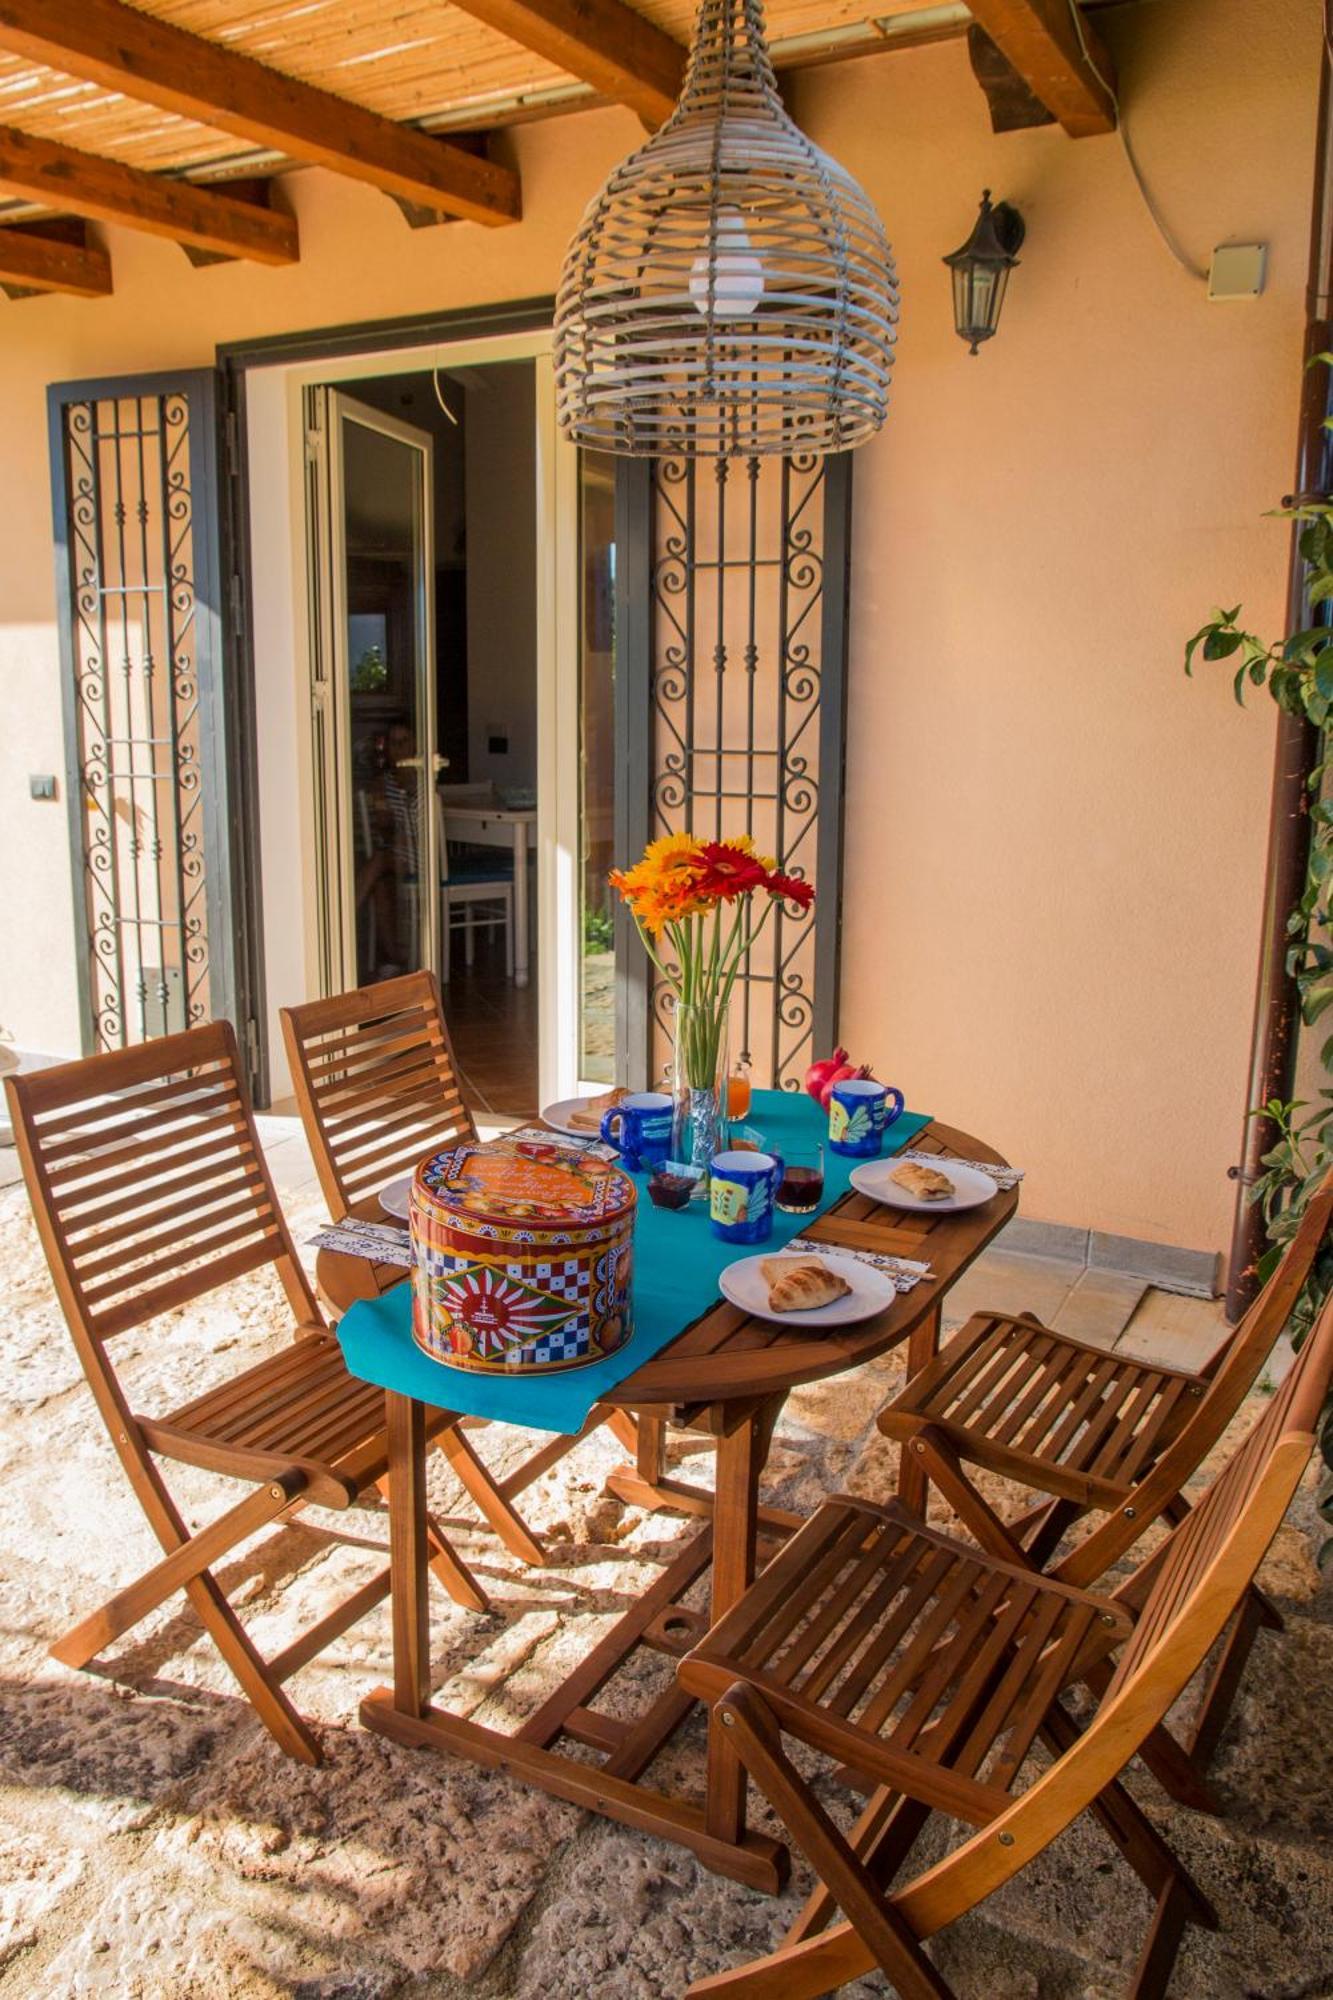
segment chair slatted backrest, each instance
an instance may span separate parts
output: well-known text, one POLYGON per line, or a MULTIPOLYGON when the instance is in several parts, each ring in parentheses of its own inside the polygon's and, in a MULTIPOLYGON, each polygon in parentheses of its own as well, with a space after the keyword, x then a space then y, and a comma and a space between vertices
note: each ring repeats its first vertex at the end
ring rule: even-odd
POLYGON ((230 1023, 220 1022, 4 1081, 17 1145, 39 1232, 66 1316, 86 1363, 111 1338, 266 1265, 276 1264, 297 1321, 320 1324, 319 1310, 292 1246, 256 1136, 230 1023))
POLYGON ((426 970, 281 1011, 295 1093, 324 1194, 334 1219, 373 1208, 375 1195, 389 1181, 412 1170, 428 1153, 475 1136, 475 1124, 462 1096, 437 982, 426 970))
POLYGON ((1333 1220, 1333 1168, 1314 1193, 1282 1259, 1241 1321, 1219 1348, 1204 1371, 1206 1381, 1190 1416, 1124 1505, 1109 1513, 1052 1573, 1077 1587, 1091 1587, 1172 1501, 1217 1444, 1251 1392, 1297 1304, 1333 1220))
POLYGON ((1134 1631, 1126 1642, 1113 1676, 1086 1731, 1004 1812, 892 1900, 920 1938, 934 1934, 1012 1878, 1115 1779, 1201 1667, 1240 1604, 1301 1483, 1333 1372, 1333 1298, 1331 1294, 1286 1379, 1197 1505, 1118 1595, 1122 1603, 1140 1606, 1134 1631))

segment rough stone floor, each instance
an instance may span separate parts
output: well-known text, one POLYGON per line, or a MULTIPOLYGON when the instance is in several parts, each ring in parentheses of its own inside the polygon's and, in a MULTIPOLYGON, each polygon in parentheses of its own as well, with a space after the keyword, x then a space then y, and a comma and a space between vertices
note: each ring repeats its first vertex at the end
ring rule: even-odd
MULTIPOLYGON (((47 1659, 47 1642, 157 1554, 94 1412, 48 1284, 10 1152, 0 1152, 5 1307, 0 1326, 0 1997, 103 1995, 119 2000, 382 2000, 405 1993, 473 2000, 653 2000, 778 1941, 804 1887, 802 1872, 777 1902, 707 1874, 684 1851, 568 1808, 499 1774, 397 1748, 357 1726, 358 1698, 390 1674, 389 1621, 383 1606, 289 1684, 299 1707, 321 1727, 329 1761, 315 1772, 285 1761, 257 1724, 179 1598, 123 1641, 103 1671, 72 1674, 47 1659)), ((1306 2000, 1333 1993, 1333 1587, 1318 1585, 1308 1492, 1269 1560, 1266 1581, 1289 1615, 1285 1634, 1262 1637, 1215 1768, 1228 1815, 1213 1822, 1167 1806, 1147 1777, 1133 1783, 1224 1913, 1222 1933, 1189 1937, 1171 1991, 1190 2000, 1306 2000)), ((477 1619, 434 1595, 433 1662, 441 1699, 481 1720, 509 1727, 652 1579, 682 1524, 602 1497, 602 1477, 619 1450, 602 1432, 534 1488, 527 1502, 552 1551, 545 1571, 524 1570, 480 1530, 441 1462, 431 1468, 432 1498, 495 1598, 496 1614, 477 1619)), ((1122 1990, 1148 1914, 1145 1896, 1100 1832, 1082 1825, 986 1909, 939 1942, 936 1955, 964 2000, 1106 2000, 1122 1990)), ((955 1321, 980 1304, 1035 1311, 1078 1334, 1191 1363, 1210 1351, 1222 1328, 1215 1307, 997 1250, 951 1296, 955 1321)), ((385 1515, 367 1511, 260 1537, 220 1572, 261 1646, 274 1652, 383 1559, 385 1515)), ((768 1491, 780 1504, 805 1510, 835 1488, 884 1493, 895 1465, 872 1420, 897 1378, 895 1359, 792 1396, 772 1456, 768 1491)), ((275 1287, 251 1280, 145 1337, 126 1336, 117 1355, 136 1408, 159 1407, 256 1358, 283 1337, 275 1287)), ((323 1216, 300 1137, 276 1119, 264 1131, 299 1241, 323 1216)), ((224 1483, 172 1468, 187 1516, 197 1525, 216 1511, 224 1483)), ((689 1724, 658 1765, 687 1783, 697 1767, 698 1727, 689 1724)), ((492 1428, 476 1434, 488 1458, 521 1453, 525 1441, 492 1428)), ((865 1996, 889 1991, 876 1977, 847 1990, 865 1996)))

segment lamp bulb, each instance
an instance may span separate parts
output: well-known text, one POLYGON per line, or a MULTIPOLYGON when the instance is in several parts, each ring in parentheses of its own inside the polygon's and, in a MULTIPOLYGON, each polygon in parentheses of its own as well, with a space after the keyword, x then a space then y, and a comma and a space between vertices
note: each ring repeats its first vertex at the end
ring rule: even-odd
POLYGON ((729 210, 719 212, 713 257, 706 249, 693 260, 688 288, 692 302, 701 315, 707 316, 710 306, 717 317, 744 317, 754 313, 764 291, 764 269, 752 246, 739 211, 729 210), (710 297, 710 271, 713 278, 710 297))

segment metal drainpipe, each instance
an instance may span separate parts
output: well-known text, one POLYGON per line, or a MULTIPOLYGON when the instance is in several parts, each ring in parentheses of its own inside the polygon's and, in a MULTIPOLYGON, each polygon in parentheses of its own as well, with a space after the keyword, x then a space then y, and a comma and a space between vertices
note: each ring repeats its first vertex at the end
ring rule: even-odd
MULTIPOLYGON (((1310 849, 1308 777, 1319 755, 1319 732, 1303 718, 1278 711, 1262 928, 1247 1107, 1290 1097, 1294 1081, 1300 1021, 1298 992, 1286 970, 1287 918, 1305 889, 1310 849)), ((1296 497, 1325 498, 1329 493, 1329 435, 1322 426, 1333 409, 1333 369, 1309 366, 1313 356, 1333 348, 1333 122, 1330 118, 1330 58, 1326 39, 1321 35, 1321 70, 1312 207, 1312 223, 1295 481, 1296 497)), ((1277 1126, 1267 1117, 1246 1117, 1240 1166, 1229 1171, 1238 1182, 1226 1300, 1226 1314, 1234 1324, 1257 1292, 1255 1265, 1266 1244, 1261 1211, 1248 1200, 1249 1188, 1262 1172, 1261 1158, 1278 1140, 1277 1126)), ((1328 614, 1311 612, 1297 529, 1292 530, 1287 611, 1287 631, 1302 629, 1328 614)))

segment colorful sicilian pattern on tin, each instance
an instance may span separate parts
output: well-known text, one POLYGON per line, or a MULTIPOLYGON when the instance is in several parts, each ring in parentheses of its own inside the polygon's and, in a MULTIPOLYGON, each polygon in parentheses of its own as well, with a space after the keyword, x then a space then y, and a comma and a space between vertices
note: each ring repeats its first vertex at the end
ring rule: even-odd
POLYGON ((410 1218, 414 1255, 413 1338, 426 1354, 450 1366, 487 1372, 564 1368, 597 1362, 624 1344, 632 1329, 632 1237, 636 1198, 634 1185, 619 1168, 559 1142, 502 1139, 485 1144, 465 1143, 423 1161, 413 1181, 410 1218))

